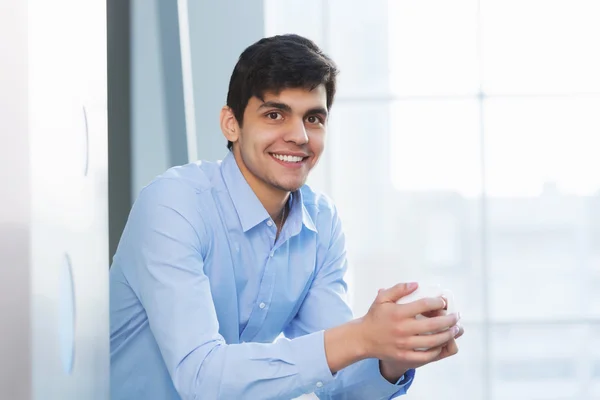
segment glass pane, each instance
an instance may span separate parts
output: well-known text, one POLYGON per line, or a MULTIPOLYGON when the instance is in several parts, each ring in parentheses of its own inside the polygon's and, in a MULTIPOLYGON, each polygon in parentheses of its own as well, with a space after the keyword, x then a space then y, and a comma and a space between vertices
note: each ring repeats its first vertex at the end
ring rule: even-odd
POLYGON ((491 361, 493 400, 569 399, 574 400, 587 399, 586 393, 591 363, 585 353, 592 347, 588 328, 585 324, 575 325, 548 325, 524 326, 519 325, 496 327, 492 330, 491 345, 491 361))
MULTIPOLYGON (((590 253, 589 256, 590 261, 587 264, 589 272, 589 278, 585 283, 584 290, 589 296, 584 308, 587 311, 585 316, 588 318, 600 319, 600 243, 600 223, 596 222, 591 231, 592 237, 588 248, 590 253)), ((596 210, 600 209, 600 195, 595 201, 594 205, 596 210)))
POLYGON ((589 387, 588 392, 585 398, 596 399, 600 399, 600 325, 597 323, 589 327, 589 335, 588 344, 586 351, 582 353, 581 357, 586 357, 589 361, 589 365, 585 369, 589 376, 589 387))
POLYGON ((478 196, 481 192, 481 146, 479 122, 479 106, 476 100, 437 100, 435 101, 409 101, 395 102, 392 107, 391 140, 391 167, 394 186, 400 191, 423 192, 446 191, 465 196, 478 196))
POLYGON ((389 165, 388 152, 390 108, 385 103, 353 102, 336 104, 333 108, 330 122, 328 155, 332 166, 331 174, 332 195, 344 220, 344 228, 348 236, 348 246, 355 255, 373 254, 386 248, 382 242, 387 232, 381 224, 386 217, 385 205, 386 193, 390 193, 389 165))
POLYGON ((465 324, 465 336, 458 339, 459 352, 456 356, 424 366, 418 370, 415 380, 406 399, 415 400, 430 400, 434 399, 453 400, 478 400, 485 399, 484 386, 484 361, 483 357, 484 343, 482 329, 477 325, 465 324))
POLYGON ((498 99, 488 101, 485 108, 486 178, 488 213, 488 237, 490 272, 490 314, 497 321, 523 321, 553 319, 569 319, 599 314, 600 299, 591 283, 598 282, 598 251, 594 245, 597 239, 598 219, 591 218, 598 205, 590 196, 598 197, 600 186, 600 162, 595 145, 597 133, 600 129, 599 100, 570 98, 498 99))
POLYGON ((326 45, 324 35, 324 0, 263 0, 265 24, 265 36, 270 36, 279 34, 294 33, 307 37, 322 47, 326 45))
POLYGON ((595 97, 576 97, 500 98, 487 100, 485 108, 485 121, 487 191, 489 195, 506 197, 519 196, 538 196, 545 192, 549 194, 556 191, 568 195, 585 195, 596 194, 600 189, 600 161, 596 144, 600 127, 600 96, 595 97))
POLYGON ((533 94, 571 92, 600 92, 600 25, 597 20, 600 13, 600 2, 593 0, 506 0, 500 1, 482 0, 483 66, 484 90, 487 94, 507 93, 529 93, 533 94))
POLYGON ((479 92, 479 64, 477 56, 477 15, 478 0, 447 1, 443 0, 389 0, 388 24, 389 28, 389 52, 392 92, 397 95, 440 95, 473 94, 479 92))
POLYGON ((351 268, 349 279, 350 300, 356 316, 364 315, 375 298, 378 290, 406 280, 407 270, 389 250, 394 239, 394 226, 391 222, 395 211, 391 195, 393 191, 390 184, 388 152, 390 108, 385 103, 354 102, 336 104, 331 115, 329 156, 332 168, 331 173, 332 195, 341 216, 345 233, 351 268))
MULTIPOLYGON (((476 117, 477 104, 473 102, 425 103, 418 103, 407 109, 405 104, 394 104, 391 108, 382 103, 366 102, 340 103, 334 109, 331 122, 329 155, 332 167, 332 194, 342 217, 352 269, 351 295, 356 315, 365 314, 380 288, 391 286, 395 283, 416 280, 425 283, 438 283, 454 292, 456 302, 466 321, 480 321, 482 316, 481 257, 481 200, 478 196, 468 197, 462 194, 460 187, 430 185, 424 190, 406 186, 400 190, 391 183, 395 162, 408 157, 418 165, 410 165, 411 183, 426 179, 433 174, 418 175, 424 164, 443 172, 438 163, 454 162, 452 158, 442 161, 430 157, 429 150, 417 146, 410 147, 411 138, 432 134, 421 126, 416 129, 416 121, 401 124, 397 123, 399 115, 422 117, 424 113, 446 121, 446 135, 466 131, 470 124, 470 140, 457 134, 454 157, 462 163, 466 159, 472 160, 470 165, 458 169, 456 173, 470 173, 479 169, 479 157, 470 155, 468 151, 478 152, 479 148, 463 142, 475 140, 477 124, 459 123, 453 115, 476 117), (390 132, 406 132, 398 142, 390 132)), ((471 181, 466 177, 469 186, 474 188, 480 183, 480 177, 474 173, 471 181)), ((438 146, 448 148, 446 139, 442 139, 438 146)), ((432 143, 435 139, 435 129, 441 125, 433 125, 432 143)))
POLYGON ((339 76, 339 98, 364 96, 377 97, 389 95, 388 37, 387 18, 387 0, 372 0, 367 3, 361 0, 328 0, 329 25, 327 30, 328 40, 327 50, 340 68, 341 72, 339 76))
POLYGON ((394 202, 389 206, 388 219, 392 226, 386 248, 402 268, 403 274, 414 280, 441 284, 454 292, 457 307, 467 321, 480 321, 483 314, 482 302, 483 294, 481 282, 481 165, 478 104, 475 100, 440 100, 436 101, 409 101, 393 103, 390 131, 390 169, 394 192, 388 196, 394 202))

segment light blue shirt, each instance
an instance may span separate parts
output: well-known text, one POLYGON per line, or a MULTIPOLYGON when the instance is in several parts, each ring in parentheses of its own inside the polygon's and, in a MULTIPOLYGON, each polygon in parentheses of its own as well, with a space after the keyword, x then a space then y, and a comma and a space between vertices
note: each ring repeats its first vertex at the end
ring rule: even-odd
POLYGON ((410 370, 395 386, 381 376, 378 359, 368 359, 354 364, 333 375, 328 367, 324 347, 324 330, 344 323, 354 318, 345 300, 346 288, 344 277, 347 267, 344 237, 335 207, 327 197, 315 193, 306 186, 291 195, 289 214, 279 238, 275 244, 276 226, 243 177, 231 153, 220 163, 194 163, 170 169, 142 190, 132 209, 110 271, 110 290, 111 400, 226 399, 290 399, 313 391, 322 399, 389 399, 405 394, 413 380, 414 370, 410 370))

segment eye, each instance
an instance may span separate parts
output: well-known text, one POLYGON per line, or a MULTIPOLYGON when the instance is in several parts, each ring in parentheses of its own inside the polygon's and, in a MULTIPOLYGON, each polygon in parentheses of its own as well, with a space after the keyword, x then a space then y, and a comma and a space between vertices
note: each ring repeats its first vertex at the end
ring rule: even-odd
POLYGON ((267 118, 271 120, 279 120, 283 118, 283 116, 278 112, 270 112, 266 114, 267 118))
POLYGON ((312 115, 314 116, 308 116, 306 120, 307 120, 308 123, 313 124, 323 123, 323 122, 322 118, 312 115))

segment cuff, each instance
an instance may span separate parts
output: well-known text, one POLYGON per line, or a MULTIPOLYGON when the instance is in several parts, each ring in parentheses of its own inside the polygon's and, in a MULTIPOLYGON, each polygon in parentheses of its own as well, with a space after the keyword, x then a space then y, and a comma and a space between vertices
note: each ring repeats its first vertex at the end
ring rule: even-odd
POLYGON ((415 373, 415 369, 410 369, 397 381, 395 385, 397 386, 401 386, 406 387, 407 390, 410 385, 411 385, 414 378, 415 373))
POLYGON ((413 382, 415 374, 415 370, 413 369, 408 370, 395 384, 391 383, 381 375, 379 359, 369 359, 365 361, 365 379, 371 382, 376 393, 381 393, 381 395, 388 399, 392 399, 406 394, 413 382))
POLYGON ((319 331, 296 338, 292 341, 294 357, 297 367, 303 390, 306 393, 319 390, 325 385, 333 380, 334 378, 328 365, 325 352, 324 335, 324 331, 319 331))

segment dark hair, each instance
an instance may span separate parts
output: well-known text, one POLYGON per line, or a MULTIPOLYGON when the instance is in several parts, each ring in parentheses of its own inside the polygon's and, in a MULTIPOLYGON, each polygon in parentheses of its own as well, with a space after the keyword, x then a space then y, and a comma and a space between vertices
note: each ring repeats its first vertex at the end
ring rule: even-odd
MULTIPOLYGON (((338 71, 333 61, 311 40, 295 34, 285 34, 262 39, 245 49, 240 56, 231 76, 227 98, 227 106, 230 107, 238 123, 242 125, 244 111, 251 97, 255 96, 261 99, 266 92, 272 91, 277 93, 286 88, 304 88, 311 90, 323 84, 326 90, 328 111, 331 107, 336 92, 336 78, 338 71)), ((229 141, 227 146, 231 151, 233 143, 229 141)))

